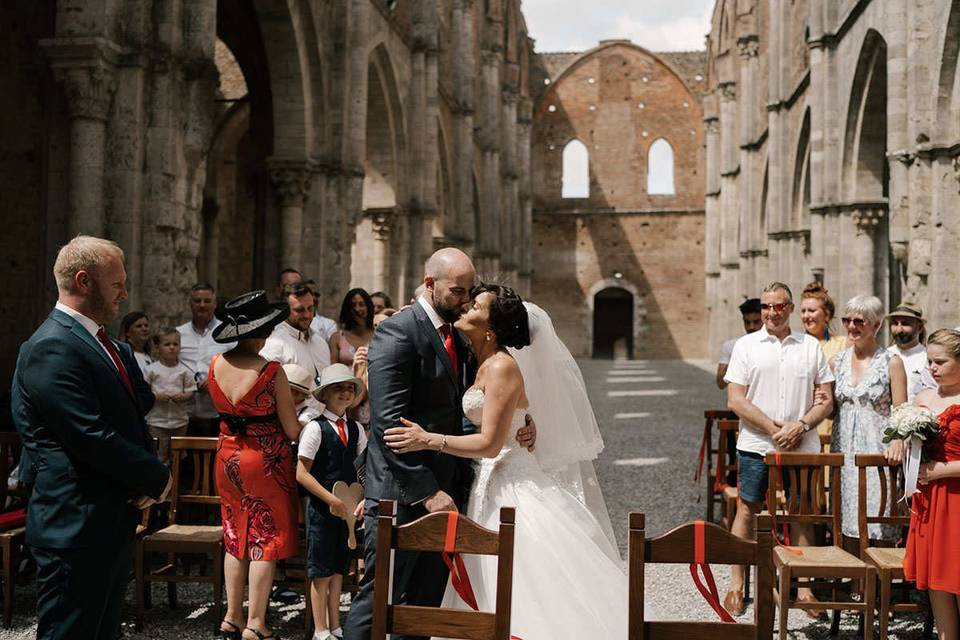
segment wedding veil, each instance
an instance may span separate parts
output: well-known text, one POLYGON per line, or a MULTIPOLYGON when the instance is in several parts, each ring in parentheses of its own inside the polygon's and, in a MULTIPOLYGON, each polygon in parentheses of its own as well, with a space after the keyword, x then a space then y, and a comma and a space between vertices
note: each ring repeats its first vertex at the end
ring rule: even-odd
POLYGON ((549 315, 536 304, 525 302, 530 327, 531 345, 522 349, 508 349, 519 365, 524 379, 530 414, 537 424, 537 438, 534 453, 542 468, 578 499, 594 515, 609 543, 608 554, 621 561, 609 515, 592 463, 603 449, 603 441, 579 367, 567 348, 557 335, 549 315))

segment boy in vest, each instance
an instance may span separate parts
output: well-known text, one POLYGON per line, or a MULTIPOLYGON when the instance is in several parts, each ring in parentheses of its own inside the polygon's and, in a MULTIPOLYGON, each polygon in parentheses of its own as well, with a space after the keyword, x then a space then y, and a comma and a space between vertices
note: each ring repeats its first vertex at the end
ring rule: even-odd
MULTIPOLYGON (((307 569, 311 584, 312 611, 315 625, 313 640, 325 640, 342 637, 339 619, 339 599, 343 578, 349 569, 350 559, 345 504, 331 492, 337 480, 350 484, 358 481, 354 461, 366 445, 366 436, 359 424, 347 417, 347 411, 356 404, 363 391, 363 384, 345 364, 337 363, 322 369, 319 385, 312 394, 326 406, 322 414, 305 426, 301 434, 298 450, 297 481, 310 493, 306 520, 307 542, 307 569)), ((362 501, 357 507, 355 516, 362 516, 362 501)))

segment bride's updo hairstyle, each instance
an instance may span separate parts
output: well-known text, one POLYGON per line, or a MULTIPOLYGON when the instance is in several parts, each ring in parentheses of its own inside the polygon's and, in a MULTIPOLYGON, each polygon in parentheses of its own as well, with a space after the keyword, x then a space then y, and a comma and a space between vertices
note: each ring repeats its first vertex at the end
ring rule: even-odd
POLYGON ((511 288, 499 285, 482 283, 473 288, 470 293, 472 299, 484 293, 491 293, 494 297, 490 304, 488 321, 491 330, 497 337, 497 341, 501 346, 520 349, 529 345, 531 340, 528 314, 521 297, 511 288))

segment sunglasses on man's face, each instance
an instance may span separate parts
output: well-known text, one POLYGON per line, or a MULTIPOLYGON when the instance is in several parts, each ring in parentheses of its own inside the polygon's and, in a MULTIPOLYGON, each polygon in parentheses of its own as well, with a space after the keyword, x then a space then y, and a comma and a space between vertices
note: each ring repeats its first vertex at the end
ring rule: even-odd
POLYGON ((789 307, 791 303, 781 303, 771 304, 762 302, 760 306, 762 310, 771 310, 776 313, 780 313, 789 307))
POLYGON ((856 318, 844 317, 840 319, 842 323, 845 326, 852 324, 857 328, 860 329, 864 327, 866 323, 865 319, 861 318, 856 318))

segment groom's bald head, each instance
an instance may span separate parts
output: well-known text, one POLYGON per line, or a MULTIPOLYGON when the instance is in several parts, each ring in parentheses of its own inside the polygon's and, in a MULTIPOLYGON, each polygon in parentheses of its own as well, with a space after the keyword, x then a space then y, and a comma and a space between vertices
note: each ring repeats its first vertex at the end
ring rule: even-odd
POLYGON ((427 296, 440 316, 450 323, 459 317, 461 308, 469 299, 469 293, 477 275, 471 259, 461 250, 454 248, 445 248, 437 251, 426 261, 424 281, 427 296))

